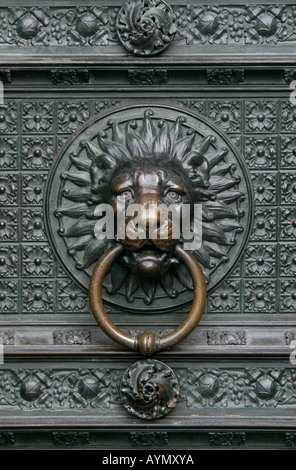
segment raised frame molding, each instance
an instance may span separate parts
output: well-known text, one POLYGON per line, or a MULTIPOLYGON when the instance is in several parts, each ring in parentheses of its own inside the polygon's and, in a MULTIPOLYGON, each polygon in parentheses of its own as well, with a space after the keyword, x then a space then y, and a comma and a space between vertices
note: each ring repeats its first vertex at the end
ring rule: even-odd
MULTIPOLYGON (((163 420, 148 424, 128 416, 118 403, 114 414, 87 406, 63 412, 53 409, 43 409, 37 416, 7 403, 0 419, 0 449, 24 448, 29 445, 37 448, 37 440, 41 435, 44 448, 88 448, 102 449, 119 447, 146 449, 159 447, 168 449, 273 448, 289 449, 296 447, 296 433, 295 404, 292 397, 289 405, 266 406, 264 393, 256 383, 261 380, 270 387, 269 393, 281 397, 292 391, 290 355, 292 351, 290 344, 296 337, 296 319, 294 313, 265 315, 248 314, 228 316, 222 314, 209 314, 186 341, 172 350, 156 357, 178 368, 208 369, 213 395, 206 398, 206 404, 196 408, 180 407, 163 420), (210 401, 216 396, 215 373, 226 373, 229 368, 233 371, 245 369, 260 370, 250 385, 242 385, 261 397, 255 406, 232 408, 212 405, 210 401), (284 371, 290 382, 281 383, 273 369, 284 371)), ((152 93, 161 88, 165 97, 176 91, 176 84, 179 80, 179 90, 185 102, 189 91, 196 96, 213 93, 218 98, 227 91, 235 98, 244 90, 272 99, 274 92, 287 99, 289 92, 289 81, 295 78, 296 36, 288 40, 280 40, 277 27, 285 26, 288 19, 271 12, 268 8, 281 9, 281 3, 261 0, 262 12, 270 19, 276 32, 263 36, 255 32, 254 44, 233 38, 227 44, 223 43, 223 36, 212 37, 218 30, 189 44, 186 38, 176 39, 160 57, 140 58, 126 52, 117 39, 101 44, 90 43, 88 38, 77 37, 81 44, 69 45, 65 36, 61 36, 62 41, 59 45, 50 32, 48 45, 42 44, 52 26, 54 6, 48 7, 48 0, 39 0, 38 7, 49 12, 48 20, 38 28, 35 37, 22 38, 19 44, 5 44, 0 40, 0 78, 4 83, 8 95, 33 98, 36 91, 46 97, 49 92, 91 96, 96 92, 117 91, 118 84, 109 81, 114 70, 121 72, 120 89, 122 93, 131 92, 138 97, 152 87, 152 93), (40 74, 38 83, 21 83, 21 73, 27 72, 31 77, 40 74), (147 72, 141 80, 128 71, 138 70, 147 72), (177 75, 182 71, 187 76, 186 83, 181 83, 177 75), (257 70, 265 78, 256 83, 257 70)), ((139 356, 123 350, 109 340, 99 329, 90 315, 74 314, 42 315, 42 325, 38 315, 24 314, 21 325, 16 315, 4 314, 0 320, 0 337, 5 347, 5 363, 1 370, 38 370, 42 372, 58 366, 62 371, 94 368, 94 363, 110 369, 122 370, 138 360, 139 356)), ((114 322, 128 330, 136 330, 150 320, 135 316, 123 320, 121 313, 115 312, 110 314, 114 322)), ((203 0, 203 5, 208 6, 213 15, 221 14, 221 8, 227 11, 242 11, 246 8, 244 2, 225 1, 216 3, 217 10, 212 11, 212 0, 203 0)), ((11 0, 9 7, 16 12, 27 8, 14 25, 37 4, 37 0, 11 0)), ((158 329, 175 327, 185 315, 181 312, 172 318, 164 315, 154 328, 158 329)), ((81 0, 60 0, 58 9, 78 11, 81 0)), ((185 8, 188 2, 177 0, 168 1, 175 11, 185 8)), ((106 7, 106 0, 88 0, 87 7, 106 7)), ((122 0, 111 0, 107 7, 112 13, 122 5, 122 0)), ((292 6, 296 10, 296 2, 289 0, 285 4, 291 17, 292 6)), ((249 0, 248 5, 255 11, 259 2, 249 0)), ((198 0, 192 0, 191 5, 196 9, 201 4, 198 0)), ((247 26, 256 24, 256 20, 250 20, 247 26)), ((196 389, 199 378, 192 384, 196 389)), ((34 18, 31 25, 33 35, 34 31, 34 18)), ((20 393, 20 382, 15 389, 20 393)), ((8 12, 8 6, 1 9, 8 12)), ((29 380, 30 373, 23 380, 29 380)))

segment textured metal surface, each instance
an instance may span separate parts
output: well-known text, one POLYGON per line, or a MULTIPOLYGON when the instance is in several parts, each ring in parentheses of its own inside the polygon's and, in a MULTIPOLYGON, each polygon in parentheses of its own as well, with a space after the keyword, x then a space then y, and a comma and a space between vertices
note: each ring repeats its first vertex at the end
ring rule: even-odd
MULTIPOLYGON (((258 63, 258 45, 262 52, 259 63, 295 63, 295 34, 294 30, 295 10, 294 5, 289 2, 285 4, 271 1, 263 4, 252 0, 247 5, 224 2, 223 4, 194 0, 189 5, 183 1, 174 1, 168 2, 173 12, 173 23, 176 33, 170 47, 155 60, 153 64, 169 64, 173 62, 182 64, 199 62, 209 64, 234 63, 251 61, 258 63)), ((41 61, 54 63, 57 57, 62 58, 70 63, 106 63, 115 62, 121 65, 122 57, 130 63, 134 63, 134 53, 128 53, 118 38, 116 26, 118 13, 124 2, 114 0, 110 2, 89 0, 86 5, 79 0, 72 0, 72 2, 62 1, 49 7, 45 2, 28 2, 20 7, 17 1, 11 2, 10 6, 1 7, 3 25, 0 41, 2 58, 5 63, 31 62, 36 64, 41 61), (19 54, 19 46, 24 50, 23 58, 19 54), (38 48, 42 48, 42 53, 38 53, 38 48)), ((156 28, 160 33, 159 37, 163 40, 163 30, 156 28)))
MULTIPOLYGON (((0 231, 2 257, 7 260, 1 274, 2 310, 6 315, 15 313, 36 314, 78 312, 89 312, 87 297, 79 288, 73 286, 53 258, 44 229, 42 193, 38 195, 34 191, 35 183, 43 188, 48 171, 57 148, 74 129, 94 112, 110 105, 115 100, 124 100, 123 94, 113 91, 98 99, 74 100, 67 97, 57 100, 47 84, 47 92, 36 91, 34 101, 17 99, 15 94, 7 96, 5 104, 0 107, 5 119, 1 125, 1 140, 5 155, 1 157, 1 181, 7 192, 1 194, 1 215, 6 228, 0 231), (77 121, 73 125, 69 120, 70 112, 77 114, 77 121), (39 124, 34 121, 34 115, 40 113, 44 116, 39 124), (37 267, 33 259, 40 257, 40 251, 44 261, 37 267), (35 290, 43 295, 39 302, 34 301, 35 290), (35 156, 34 150, 42 151, 42 158, 35 156), (16 154, 23 156, 17 160, 16 154)), ((246 85, 237 97, 230 96, 225 88, 220 92, 216 90, 216 98, 209 96, 194 98, 188 91, 181 101, 208 116, 225 130, 240 148, 250 169, 255 190, 256 214, 251 240, 242 261, 229 279, 208 298, 208 312, 220 313, 295 313, 294 284, 295 231, 294 224, 295 217, 293 183, 295 167, 293 106, 289 102, 288 97, 276 98, 254 91, 245 98, 241 95, 247 91, 246 85), (256 117, 260 113, 266 115, 267 121, 260 124, 256 117), (229 113, 230 121, 221 122, 222 111, 229 113), (263 265, 258 264, 258 258, 263 256, 266 261, 263 265), (235 110, 238 114, 239 120, 232 118, 235 110), (226 299, 220 296, 226 291, 228 295, 226 299), (259 301, 257 293, 265 296, 259 301), (258 160, 257 151, 262 156, 258 160)), ((288 95, 286 83, 280 93, 288 95)))
MULTIPOLYGON (((235 97, 227 95, 227 89, 215 91, 216 97, 210 96, 195 98, 187 91, 181 102, 207 115, 224 129, 241 149, 250 170, 255 191, 256 215, 250 243, 242 260, 229 280, 208 297, 208 312, 223 313, 295 313, 294 284, 295 231, 294 224, 295 217, 293 183, 295 167, 293 106, 289 103, 286 83, 281 89, 282 98, 276 98, 254 91, 245 98, 241 94, 247 92, 247 84, 235 97), (256 112, 265 114, 267 122, 258 123, 256 112), (222 111, 229 113, 230 121, 221 122, 222 111), (266 261, 263 265, 258 264, 258 258, 263 256, 266 261), (233 118, 233 110, 238 113, 239 121, 233 118), (256 296, 262 292, 265 296, 259 301, 256 296), (226 291, 229 298, 220 297, 226 291), (262 156, 258 160, 257 151, 262 156)), ((17 99, 15 95, 7 95, 5 105, 0 107, 5 119, 1 125, 1 140, 5 155, 1 157, 1 180, 7 191, 1 195, 1 216, 7 228, 1 230, 1 254, 7 261, 1 275, 2 311, 6 314, 22 313, 27 314, 45 313, 89 312, 87 296, 72 284, 53 258, 44 229, 42 193, 38 195, 34 191, 35 182, 44 187, 46 176, 56 150, 70 133, 92 113, 125 98, 121 93, 109 92, 99 99, 74 100, 67 97, 57 100, 47 83, 47 92, 36 91, 34 101, 17 99), (39 267, 30 262, 30 256, 26 254, 28 249, 39 257, 41 251, 44 261, 39 267), (36 303, 33 296, 35 289, 42 294, 42 300, 36 303), (69 122, 70 111, 78 116, 75 124, 69 122), (40 113, 43 117, 41 123, 34 122, 34 115, 40 113), (35 156, 34 150, 42 151, 42 158, 35 156), (49 288, 52 294, 45 293, 49 288), (16 159, 18 153, 22 158, 16 159)), ((282 83, 283 73, 275 83, 282 83)))
MULTIPOLYGON (((86 6, 77 0, 55 2, 48 6, 46 1, 12 1, 1 6, 0 77, 5 86, 5 104, 0 106, 0 159, 1 173, 0 216, 1 257, 7 260, 1 264, 0 337, 5 346, 6 362, 1 368, 1 418, 0 447, 11 449, 37 448, 148 449, 294 449, 296 444, 295 421, 295 387, 294 366, 290 365, 291 342, 296 339, 295 228, 295 121, 295 107, 289 102, 289 83, 296 79, 294 26, 295 2, 270 2, 260 5, 252 0, 246 5, 225 1, 220 3, 194 1, 188 5, 175 0, 168 1, 176 17, 178 32, 167 50, 155 57, 143 58, 127 53, 115 35, 116 15, 124 2, 120 0, 106 3, 98 0, 89 0, 86 6), (86 296, 60 267, 52 252, 44 228, 42 193, 31 192, 35 182, 43 187, 54 156, 68 137, 92 115, 132 97, 141 105, 142 99, 171 101, 207 116, 225 131, 240 150, 250 171, 255 191, 255 219, 250 241, 239 264, 228 279, 209 295, 206 313, 197 330, 172 352, 163 353, 160 358, 174 369, 181 385, 178 407, 163 420, 147 424, 128 415, 119 403, 118 385, 125 369, 136 359, 112 344, 98 328, 91 315, 86 296), (84 19, 98 15, 92 34, 85 34, 84 19), (70 114, 77 114, 77 123, 69 119, 70 114), (101 14, 96 10, 102 6, 107 7, 101 14), (221 120, 222 113, 229 116, 229 120, 221 120)), ((186 312, 181 307, 175 314, 151 315, 124 315, 115 308, 110 308, 111 319, 135 337, 144 327, 156 332, 173 330, 186 312)))

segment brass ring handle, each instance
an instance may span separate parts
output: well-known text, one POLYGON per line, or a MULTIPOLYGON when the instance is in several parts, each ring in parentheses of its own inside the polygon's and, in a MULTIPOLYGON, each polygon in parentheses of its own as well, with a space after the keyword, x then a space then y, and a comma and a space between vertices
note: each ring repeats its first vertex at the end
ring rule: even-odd
POLYGON ((153 333, 144 332, 137 338, 125 333, 115 326, 106 313, 102 299, 102 286, 105 274, 116 259, 123 250, 123 245, 117 245, 101 257, 94 269, 90 282, 89 291, 90 305, 94 316, 101 329, 112 339, 123 346, 139 352, 144 355, 148 356, 171 347, 179 342, 189 335, 198 324, 204 311, 206 300, 206 282, 201 268, 198 262, 192 254, 184 251, 180 246, 176 246, 173 253, 186 265, 193 279, 194 296, 192 306, 188 315, 182 324, 172 332, 166 335, 159 337, 153 333))

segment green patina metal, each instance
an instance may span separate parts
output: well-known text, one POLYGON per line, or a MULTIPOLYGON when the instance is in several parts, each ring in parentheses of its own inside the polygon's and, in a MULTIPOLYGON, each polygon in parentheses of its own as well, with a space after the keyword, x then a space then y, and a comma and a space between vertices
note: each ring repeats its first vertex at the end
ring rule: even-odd
MULTIPOLYGON (((29 0, 19 7, 16 1, 0 7, 0 78, 4 85, 4 103, 0 105, 0 340, 5 345, 6 361, 0 372, 0 447, 9 448, 38 445, 34 431, 34 410, 38 410, 44 446, 105 448, 123 444, 127 448, 247 448, 275 446, 286 449, 295 447, 295 373, 290 361, 290 343, 296 339, 296 236, 296 106, 290 102, 290 83, 296 79, 294 26, 296 5, 271 2, 267 4, 232 5, 219 2, 167 2, 171 9, 161 33, 154 31, 149 45, 133 51, 134 38, 128 37, 128 46, 117 36, 118 14, 124 2, 89 1, 86 6, 77 0, 53 2, 50 7, 37 5, 29 0), (188 113, 197 113, 226 136, 242 156, 250 174, 255 202, 254 219, 250 239, 237 266, 208 296, 206 311, 200 324, 191 336, 173 350, 158 357, 160 361, 168 362, 178 377, 180 394, 176 408, 161 421, 162 430, 153 422, 145 423, 127 415, 121 405, 118 389, 124 370, 139 358, 112 344, 95 325, 89 307, 87 294, 55 257, 55 247, 45 226, 44 207, 44 188, 56 157, 67 140, 76 136, 88 120, 128 105, 132 101, 138 106, 156 101, 188 113), (161 46, 156 56, 154 40, 161 46), (16 430, 21 419, 24 430, 16 430), (209 418, 214 409, 216 418, 209 418)), ((150 317, 128 312, 114 302, 105 308, 115 322, 135 337, 145 325, 162 334, 172 331, 188 311, 187 305, 150 317)))

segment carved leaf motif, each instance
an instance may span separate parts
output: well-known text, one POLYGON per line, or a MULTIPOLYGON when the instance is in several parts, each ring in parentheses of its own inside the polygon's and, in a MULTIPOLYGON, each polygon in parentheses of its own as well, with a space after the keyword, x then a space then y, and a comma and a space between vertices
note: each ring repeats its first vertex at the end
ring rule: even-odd
POLYGON ((122 160, 127 160, 131 159, 131 156, 128 151, 122 144, 118 143, 115 144, 114 142, 107 140, 105 140, 105 136, 106 135, 102 134, 98 136, 98 139, 100 146, 104 152, 114 158, 116 162, 118 162, 122 160))
POLYGON ((118 35, 123 45, 130 51, 139 55, 154 55, 165 49, 173 39, 176 31, 176 28, 173 22, 174 17, 171 8, 162 0, 152 0, 149 2, 142 0, 129 0, 123 6, 119 12, 117 19, 117 29, 118 35))
POLYGON ((108 243, 109 242, 105 239, 106 240, 95 240, 91 243, 90 243, 85 251, 84 255, 84 259, 82 267, 82 269, 85 269, 92 265, 93 263, 99 259, 106 250, 108 243))
POLYGON ((230 206, 223 202, 215 201, 216 202, 206 201, 204 205, 210 212, 214 214, 216 219, 221 219, 229 217, 232 218, 238 217, 238 210, 230 206))
POLYGON ((73 218, 79 218, 83 215, 85 214, 88 209, 88 205, 82 204, 81 205, 75 204, 77 205, 62 207, 57 209, 55 213, 56 217, 60 217, 58 216, 63 215, 73 218))
POLYGON ((132 302, 134 299, 133 294, 139 289, 140 285, 140 281, 138 277, 133 274, 129 274, 129 279, 126 286, 126 296, 128 300, 128 301, 132 302))
POLYGON ((176 404, 179 393, 178 388, 178 382, 172 370, 165 364, 150 359, 148 360, 139 362, 130 367, 125 373, 122 380, 121 394, 125 408, 132 414, 144 419, 152 419, 159 418, 167 414, 176 404))
POLYGON ((81 218, 64 233, 63 234, 64 236, 71 237, 79 237, 93 233, 95 224, 96 224, 96 220, 89 220, 85 218, 81 218))
POLYGON ((217 224, 213 223, 209 224, 205 223, 203 225, 203 238, 204 240, 212 242, 223 245, 227 245, 230 243, 227 239, 224 233, 217 224))
POLYGON ((66 189, 64 190, 63 195, 65 197, 70 200, 74 202, 86 202, 91 198, 92 194, 89 188, 82 188, 84 189, 73 190, 73 191, 66 189))
POLYGON ((74 183, 78 186, 84 187, 88 187, 90 184, 90 177, 88 172, 82 172, 82 171, 78 174, 74 172, 65 172, 61 175, 62 179, 68 180, 74 183))

